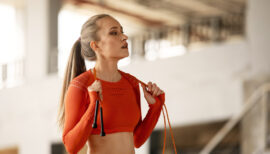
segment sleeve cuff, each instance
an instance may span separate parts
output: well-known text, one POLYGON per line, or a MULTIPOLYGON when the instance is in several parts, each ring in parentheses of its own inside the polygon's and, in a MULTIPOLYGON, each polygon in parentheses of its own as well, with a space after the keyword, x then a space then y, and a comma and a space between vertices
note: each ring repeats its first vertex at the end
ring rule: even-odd
POLYGON ((97 100, 98 96, 98 95, 96 91, 89 91, 89 95, 90 99, 91 102, 95 102, 97 100))
POLYGON ((151 108, 155 107, 160 106, 160 101, 158 97, 155 97, 156 102, 153 104, 149 104, 148 102, 148 106, 151 108))

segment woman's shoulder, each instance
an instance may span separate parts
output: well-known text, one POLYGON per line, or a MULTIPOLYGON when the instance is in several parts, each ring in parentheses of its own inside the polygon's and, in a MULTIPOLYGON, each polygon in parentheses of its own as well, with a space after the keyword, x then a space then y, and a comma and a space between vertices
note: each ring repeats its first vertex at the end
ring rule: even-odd
MULTIPOLYGON (((129 73, 119 70, 126 79, 127 79, 134 89, 135 90, 136 98, 140 97, 140 94, 139 81, 135 76, 129 73)), ((140 100, 141 99, 137 100, 139 102, 140 100)))
POLYGON ((86 70, 86 71, 80 74, 74 78, 72 79, 70 83, 72 84, 76 84, 78 86, 82 86, 80 87, 86 88, 91 85, 92 82, 94 82, 94 78, 93 77, 90 73, 89 71, 91 70, 86 70))
POLYGON ((135 86, 137 86, 139 82, 139 80, 135 77, 136 76, 131 74, 131 73, 124 72, 126 71, 119 70, 122 74, 122 76, 123 74, 125 78, 135 86))

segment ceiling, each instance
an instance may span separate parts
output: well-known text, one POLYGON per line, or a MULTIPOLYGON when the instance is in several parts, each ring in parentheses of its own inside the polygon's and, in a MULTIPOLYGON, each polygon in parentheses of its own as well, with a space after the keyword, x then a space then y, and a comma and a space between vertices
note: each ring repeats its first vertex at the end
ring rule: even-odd
POLYGON ((244 36, 245 28, 245 20, 246 0, 63 0, 65 5, 69 5, 75 8, 79 11, 83 11, 88 15, 100 13, 108 13, 117 19, 124 28, 125 33, 129 36, 136 37, 148 37, 144 39, 154 36, 154 39, 159 39, 165 37, 173 38, 175 34, 180 34, 178 40, 174 38, 174 42, 180 42, 186 46, 188 46, 197 42, 222 41, 232 38, 244 36))
POLYGON ((105 11, 116 15, 116 14, 133 21, 140 22, 142 25, 149 26, 176 25, 183 24, 187 22, 202 18, 208 17, 225 16, 244 15, 245 10, 246 6, 246 0, 64 0, 64 3, 68 3, 82 8, 93 10, 97 12, 103 12, 105 11))

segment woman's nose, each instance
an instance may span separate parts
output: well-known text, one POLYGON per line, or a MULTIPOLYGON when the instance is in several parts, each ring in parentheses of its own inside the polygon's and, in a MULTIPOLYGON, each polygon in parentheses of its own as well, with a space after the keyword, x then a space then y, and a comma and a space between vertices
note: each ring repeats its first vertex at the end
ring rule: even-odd
POLYGON ((122 38, 123 40, 127 40, 128 38, 128 36, 124 34, 123 33, 122 38))

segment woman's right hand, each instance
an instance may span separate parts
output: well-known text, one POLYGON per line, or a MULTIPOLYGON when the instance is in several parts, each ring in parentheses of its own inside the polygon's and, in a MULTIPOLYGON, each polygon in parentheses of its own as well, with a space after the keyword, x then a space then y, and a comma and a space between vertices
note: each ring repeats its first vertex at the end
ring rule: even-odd
POLYGON ((95 91, 99 92, 99 97, 101 100, 102 101, 103 100, 102 93, 102 89, 101 82, 99 80, 96 80, 88 87, 88 91, 95 91))

